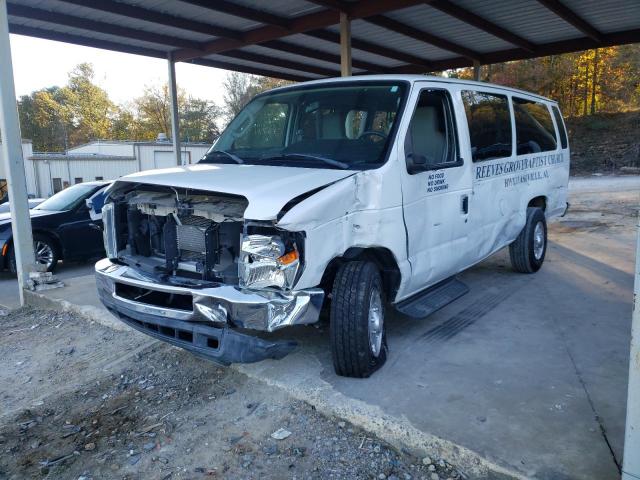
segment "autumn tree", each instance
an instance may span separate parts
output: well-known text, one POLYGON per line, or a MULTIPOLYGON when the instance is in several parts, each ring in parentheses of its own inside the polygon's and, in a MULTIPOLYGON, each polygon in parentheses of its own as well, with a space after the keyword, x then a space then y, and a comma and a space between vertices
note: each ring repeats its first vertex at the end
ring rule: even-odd
MULTIPOLYGON (((601 48, 577 52, 483 66, 481 70, 481 80, 531 91, 557 100, 566 116, 588 115, 600 112, 610 112, 640 109, 640 44, 601 48)), ((473 78, 473 69, 466 68, 448 72, 450 76, 465 78, 473 78)))
POLYGON ((112 115, 115 113, 116 107, 109 97, 106 91, 94 83, 94 71, 92 65, 88 63, 82 63, 70 72, 68 85, 62 88, 60 93, 62 98, 59 107, 61 117, 67 126, 69 142, 74 145, 84 143, 97 138, 105 138, 109 136, 112 115))
MULTIPOLYGON (((148 140, 155 139, 159 133, 171 134, 171 110, 168 84, 147 86, 143 95, 133 101, 133 119, 138 125, 135 131, 136 139, 144 139, 148 140)), ((213 102, 188 95, 183 89, 178 89, 178 104, 181 140, 185 140, 210 143, 220 134, 217 122, 221 114, 219 107, 213 102)))
POLYGON ((32 139, 35 151, 63 151, 71 146, 81 144, 97 138, 106 138, 110 135, 112 118, 117 109, 104 90, 94 83, 94 73, 91 65, 83 63, 70 72, 68 84, 63 87, 51 87, 33 92, 20 98, 18 104, 22 133, 23 137, 32 139))
POLYGON ((67 133, 68 125, 68 120, 63 107, 63 100, 60 87, 48 87, 50 88, 35 91, 28 95, 21 96, 18 101, 22 137, 33 140, 34 148, 38 151, 63 151, 68 143, 67 133))

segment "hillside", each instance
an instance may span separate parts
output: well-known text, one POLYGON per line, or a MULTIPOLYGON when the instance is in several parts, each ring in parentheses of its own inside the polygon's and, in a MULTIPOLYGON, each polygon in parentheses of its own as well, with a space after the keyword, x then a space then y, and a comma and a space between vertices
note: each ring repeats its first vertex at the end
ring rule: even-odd
POLYGON ((631 167, 640 168, 640 111, 619 113, 603 113, 590 116, 568 118, 566 122, 569 133, 571 153, 571 175, 584 175, 594 173, 622 173, 620 167, 631 167))

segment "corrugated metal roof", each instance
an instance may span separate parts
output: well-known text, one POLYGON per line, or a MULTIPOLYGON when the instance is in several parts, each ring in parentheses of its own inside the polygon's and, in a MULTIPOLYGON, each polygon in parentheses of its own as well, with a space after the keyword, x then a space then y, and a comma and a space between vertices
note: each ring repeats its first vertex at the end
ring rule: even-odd
POLYGON ((506 2, 501 2, 497 9, 495 0, 455 0, 456 5, 466 9, 532 42, 537 43, 544 43, 578 37, 580 33, 559 17, 536 1, 530 0, 510 0, 506 2))
POLYGON ((14 33, 164 58, 169 51, 178 60, 298 80, 320 78, 336 74, 339 69, 339 10, 347 12, 351 18, 354 73, 420 73, 472 65, 474 60, 484 64, 640 41, 640 0, 434 0, 427 2, 415 0, 225 0, 99 0, 88 2, 81 0, 8 0, 10 30, 14 33))
MULTIPOLYGON (((512 45, 479 29, 469 25, 440 11, 425 5, 419 5, 390 13, 386 15, 408 25, 449 40, 455 43, 482 53, 487 52, 512 48, 512 45), (453 36, 452 32, 457 32, 453 36)), ((451 56, 451 52, 447 52, 445 58, 451 56)))
POLYGON ((610 33, 623 30, 638 29, 640 22, 640 1, 636 0, 620 0, 611 3, 600 0, 563 0, 566 5, 597 29, 604 33, 610 33))

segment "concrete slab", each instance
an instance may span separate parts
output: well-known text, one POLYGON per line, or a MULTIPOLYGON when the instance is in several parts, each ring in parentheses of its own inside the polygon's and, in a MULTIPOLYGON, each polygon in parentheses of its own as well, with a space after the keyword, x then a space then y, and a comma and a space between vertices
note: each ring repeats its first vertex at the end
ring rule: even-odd
MULTIPOLYGON (((0 271, 0 309, 3 306, 9 308, 17 308, 19 305, 18 287, 15 276, 6 271, 0 271)), ((70 263, 61 262, 58 267, 55 273, 56 277, 64 282, 68 279, 83 275, 87 275, 92 274, 94 262, 68 262, 70 263)))
MULTIPOLYGON (((572 182, 571 214, 550 227, 550 247, 544 267, 535 276, 512 273, 504 250, 461 276, 472 292, 426 319, 415 321, 389 312, 387 323, 390 355, 387 365, 368 380, 340 379, 333 372, 326 328, 302 327, 279 335, 298 339, 302 347, 284 360, 236 366, 246 374, 282 388, 329 414, 342 416, 393 443, 420 452, 434 452, 478 477, 501 478, 505 475, 546 479, 619 479, 623 438, 633 277, 635 209, 640 199, 640 180, 585 179, 572 182)), ((90 276, 68 282, 67 288, 38 295, 92 317, 100 313, 90 276)))

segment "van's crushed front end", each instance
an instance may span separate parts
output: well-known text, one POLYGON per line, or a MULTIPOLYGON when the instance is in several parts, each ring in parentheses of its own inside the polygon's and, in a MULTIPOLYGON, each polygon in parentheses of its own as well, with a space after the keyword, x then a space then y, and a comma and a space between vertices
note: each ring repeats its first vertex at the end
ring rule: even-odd
POLYGON ((102 302, 115 315, 133 328, 221 363, 253 362, 269 358, 282 358, 295 347, 295 343, 270 339, 268 334, 286 326, 315 323, 318 319, 325 293, 319 288, 296 290, 294 286, 304 267, 304 233, 279 230, 273 221, 248 221, 243 217, 249 202, 244 196, 141 183, 118 182, 109 193, 109 201, 102 210, 107 257, 96 264, 97 287, 102 302))

